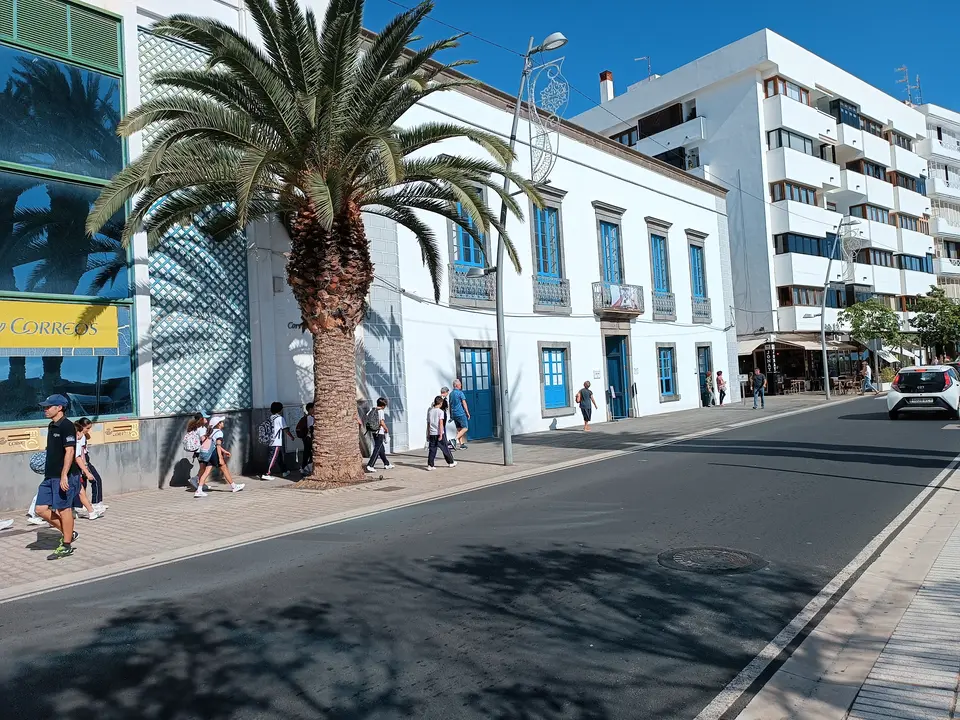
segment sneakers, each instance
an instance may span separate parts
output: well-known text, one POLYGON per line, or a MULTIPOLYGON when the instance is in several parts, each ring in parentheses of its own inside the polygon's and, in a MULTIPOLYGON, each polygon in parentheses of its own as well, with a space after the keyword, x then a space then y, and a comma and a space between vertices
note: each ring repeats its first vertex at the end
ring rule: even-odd
POLYGON ((94 520, 103 517, 103 512, 98 510, 94 508, 93 512, 88 514, 88 520, 94 520))
MULTIPOLYGON (((79 533, 77 531, 73 531, 72 536, 72 541, 70 542, 75 542, 78 538, 79 537, 79 533)), ((61 543, 62 545, 62 541, 61 539, 61 543)))
POLYGON ((55 560, 68 557, 74 553, 74 549, 72 545, 65 545, 61 543, 53 552, 52 554, 47 557, 47 560, 55 560))
POLYGON ((264 481, 271 481, 277 479, 275 476, 267 475, 269 474, 265 474, 260 476, 260 479, 264 481))
POLYGON ((447 464, 447 467, 450 468, 456 467, 458 463, 455 461, 452 462, 447 464))
POLYGON ((198 489, 194 494, 195 499, 196 498, 203 498, 208 496, 208 493, 207 493, 200 489, 198 489))
POLYGON ((374 468, 370 466, 367 466, 364 468, 366 473, 374 473, 375 471, 375 469, 374 468))
POLYGON ((301 469, 301 474, 309 475, 313 473, 313 465, 314 464, 310 463, 305 466, 301 469))
POLYGON ((236 483, 231 486, 231 493, 235 493, 239 492, 243 490, 245 486, 243 483, 237 484, 236 483))
POLYGON ((462 450, 467 449, 467 445, 463 443, 462 442, 459 446, 459 449, 462 450))
POLYGON ((38 516, 33 516, 35 517, 30 517, 27 521, 28 524, 38 526, 48 526, 48 524, 42 517, 38 516))
POLYGON ((286 471, 282 473, 282 477, 285 478, 289 477, 290 473, 289 471, 286 471))
POLYGON ((435 467, 430 465, 427 465, 425 469, 427 470, 425 471, 431 471, 435 470, 435 467))
POLYGON ((102 514, 110 507, 102 503, 97 503, 93 504, 93 508, 102 514))
POLYGON ((84 508, 80 507, 74 509, 74 518, 84 518, 88 517, 88 511, 84 508))
POLYGON ((199 477, 197 476, 190 476, 192 477, 188 478, 188 483, 195 489, 197 489, 199 485, 199 477))
POLYGON ((391 464, 387 464, 384 468, 386 470, 390 470, 395 469, 395 465, 391 464))

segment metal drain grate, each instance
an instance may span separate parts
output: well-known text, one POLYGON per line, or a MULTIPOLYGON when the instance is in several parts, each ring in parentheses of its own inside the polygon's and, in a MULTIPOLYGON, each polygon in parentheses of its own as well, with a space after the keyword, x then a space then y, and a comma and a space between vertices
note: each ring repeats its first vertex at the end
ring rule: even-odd
POLYGON ((713 575, 747 573, 756 571, 766 567, 767 562, 761 557, 749 552, 720 547, 702 547, 680 548, 667 551, 658 555, 658 561, 661 566, 675 570, 713 575))
POLYGON ((384 486, 386 487, 377 488, 373 491, 382 492, 391 492, 406 489, 402 486, 384 486))

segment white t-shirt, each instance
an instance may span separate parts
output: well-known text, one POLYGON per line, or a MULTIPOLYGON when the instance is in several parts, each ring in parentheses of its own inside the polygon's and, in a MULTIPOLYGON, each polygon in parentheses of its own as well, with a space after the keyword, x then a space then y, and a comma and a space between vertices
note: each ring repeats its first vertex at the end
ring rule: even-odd
POLYGON ((383 425, 385 421, 385 409, 378 409, 378 419, 379 423, 381 423, 376 434, 381 435, 385 435, 383 425))
POLYGON ((866 380, 870 381, 872 378, 872 369, 870 365, 866 365, 863 374, 866 380))
POLYGON ((76 455, 79 457, 86 457, 87 451, 87 440, 86 435, 78 434, 76 445, 76 455))
POLYGON ((433 436, 438 436, 442 434, 443 418, 443 412, 440 408, 432 407, 428 410, 427 416, 428 430, 428 435, 433 436))
POLYGON ((224 435, 223 431, 219 429, 214 429, 211 435, 211 441, 215 446, 218 440, 223 440, 224 435))
POLYGON ((273 436, 271 442, 271 447, 283 447, 283 431, 288 427, 283 416, 279 414, 272 416, 272 428, 273 436))

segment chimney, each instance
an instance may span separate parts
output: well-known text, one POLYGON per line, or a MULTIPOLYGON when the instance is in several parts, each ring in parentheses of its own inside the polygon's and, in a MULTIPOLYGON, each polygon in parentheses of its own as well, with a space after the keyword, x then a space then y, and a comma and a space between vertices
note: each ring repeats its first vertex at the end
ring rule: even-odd
POLYGON ((600 73, 600 88, 601 104, 608 102, 614 98, 614 90, 613 75, 611 71, 607 70, 600 73))

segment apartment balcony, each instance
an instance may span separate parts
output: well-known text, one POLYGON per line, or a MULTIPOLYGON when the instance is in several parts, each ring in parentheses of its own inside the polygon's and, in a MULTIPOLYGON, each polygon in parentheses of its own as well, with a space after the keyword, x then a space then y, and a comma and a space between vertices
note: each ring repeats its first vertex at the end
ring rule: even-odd
POLYGON ((930 291, 932 285, 937 284, 937 276, 934 274, 909 270, 902 270, 902 295, 915 296, 924 295, 930 291))
POLYGON ((894 206, 897 211, 920 218, 930 214, 931 210, 931 202, 927 197, 916 192, 899 186, 894 186, 894 198, 895 202, 894 206))
POLYGON ((835 141, 837 134, 837 124, 835 119, 831 116, 803 103, 778 94, 764 99, 763 105, 765 128, 769 130, 780 128, 785 128, 814 139, 825 137, 835 141))
MULTIPOLYGON (((902 287, 901 283, 900 270, 892 267, 876 266, 870 266, 872 273, 872 284, 876 293, 887 295, 902 295, 902 287)), ((857 282, 861 281, 863 273, 858 273, 857 282)), ((858 270, 862 266, 857 266, 858 270)))
MULTIPOLYGON (((824 257, 791 252, 774 255, 773 261, 775 282, 776 286, 822 286, 826 275, 828 258, 824 257)), ((842 272, 840 262, 835 260, 831 269, 836 273, 842 272)))
POLYGON ((672 149, 697 143, 705 139, 705 117, 698 116, 681 124, 655 134, 649 137, 639 140, 633 149, 650 156, 655 156, 672 149))
POLYGON ((768 176, 771 181, 788 180, 819 189, 832 190, 841 186, 841 172, 839 166, 794 149, 782 147, 767 151, 767 168, 768 176))
POLYGON ((570 291, 569 279, 546 276, 533 275, 534 312, 558 314, 571 314, 570 291))
POLYGON ((641 315, 644 311, 644 304, 643 287, 621 283, 595 282, 592 285, 594 313, 601 317, 629 318, 641 315))
POLYGON ((907 150, 897 145, 891 145, 890 149, 892 152, 892 161, 889 168, 913 177, 918 177, 927 175, 927 161, 915 153, 907 150))
MULTIPOLYGON (((895 207, 895 186, 886 180, 877 178, 870 176, 866 176, 867 198, 867 202, 871 204, 886 208, 891 208, 895 207)), ((925 206, 929 208, 929 201, 925 206)))
POLYGON ((934 129, 934 137, 929 137, 920 142, 917 147, 918 153, 926 157, 937 159, 942 161, 960 165, 960 141, 945 136, 943 141, 937 140, 934 129))
POLYGON ((945 291, 946 297, 960 303, 960 277, 946 276, 939 276, 937 282, 938 285, 945 291))
POLYGON ((840 174, 840 185, 838 189, 829 196, 831 200, 837 200, 843 203, 852 205, 866 202, 868 196, 867 177, 860 173, 849 169, 843 169, 840 174))
POLYGON ((467 268, 452 266, 448 271, 449 283, 450 303, 454 305, 472 307, 495 307, 495 274, 476 276, 469 275, 467 268))
POLYGON ((711 301, 709 298, 705 298, 693 296, 691 299, 692 303, 692 317, 693 323, 709 324, 712 322, 711 301))
MULTIPOLYGON (((944 236, 956 238, 960 238, 960 224, 954 224, 949 220, 943 217, 934 216, 930 220, 930 226, 932 234, 936 236, 944 236)), ((958 218, 956 223, 960 223, 960 218, 958 218)))
POLYGON ((935 259, 934 268, 938 276, 950 276, 960 278, 960 259, 941 257, 935 259))
MULTIPOLYGON (((889 167, 891 164, 891 146, 888 140, 865 131, 862 133, 863 141, 863 154, 865 158, 876 163, 889 167)), ((908 173, 916 177, 918 173, 908 173)))
POLYGON ((652 294, 653 319, 663 321, 674 321, 677 319, 675 294, 668 292, 654 291, 652 294))
MULTIPOLYGON (((838 148, 838 155, 841 150, 846 150, 845 155, 852 157, 863 157, 864 153, 864 137, 865 133, 858 127, 854 127, 845 123, 836 123, 838 148)), ((889 152, 883 162, 884 165, 889 164, 889 152)))
POLYGON ((928 196, 937 196, 950 199, 956 201, 960 201, 960 174, 955 176, 952 172, 949 180, 939 177, 932 177, 928 178, 927 183, 928 196))
POLYGON ((934 238, 924 233, 906 229, 898 228, 899 250, 904 253, 922 257, 927 254, 933 254, 934 250, 934 238))
MULTIPOLYGON (((783 306, 776 309, 777 313, 778 329, 782 332, 819 332, 821 326, 820 307, 798 306, 783 306)), ((840 310, 827 307, 824 318, 826 326, 835 326, 839 324, 838 318, 840 310)))
POLYGON ((865 246, 895 252, 899 250, 898 228, 892 225, 873 220, 867 220, 855 218, 856 222, 855 229, 861 232, 865 242, 865 246))
POLYGON ((791 200, 785 200, 774 203, 769 213, 772 235, 788 232, 792 232, 815 237, 822 237, 832 228, 839 224, 841 217, 839 213, 815 205, 811 205, 791 200))

